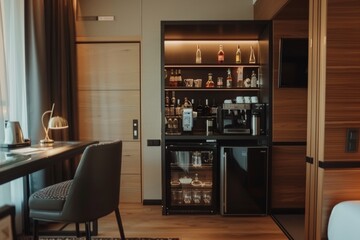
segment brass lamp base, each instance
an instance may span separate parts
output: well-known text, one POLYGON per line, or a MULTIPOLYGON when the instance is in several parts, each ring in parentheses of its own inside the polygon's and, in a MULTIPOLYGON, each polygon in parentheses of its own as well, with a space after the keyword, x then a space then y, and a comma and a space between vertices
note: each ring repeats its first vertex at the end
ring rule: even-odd
POLYGON ((54 140, 50 139, 42 139, 41 141, 40 139, 40 144, 43 145, 52 145, 54 142, 54 140))

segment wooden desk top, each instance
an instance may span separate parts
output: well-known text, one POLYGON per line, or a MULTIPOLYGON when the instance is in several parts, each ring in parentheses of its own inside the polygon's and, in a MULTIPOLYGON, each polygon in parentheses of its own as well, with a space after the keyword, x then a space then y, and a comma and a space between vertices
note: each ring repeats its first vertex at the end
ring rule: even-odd
POLYGON ((99 143, 96 141, 66 141, 62 142, 56 142, 51 146, 33 145, 29 147, 20 148, 12 149, 8 149, 4 148, 0 149, 0 184, 2 184, 34 172, 45 168, 57 162, 65 160, 80 154, 84 151, 86 147, 92 144, 99 143))

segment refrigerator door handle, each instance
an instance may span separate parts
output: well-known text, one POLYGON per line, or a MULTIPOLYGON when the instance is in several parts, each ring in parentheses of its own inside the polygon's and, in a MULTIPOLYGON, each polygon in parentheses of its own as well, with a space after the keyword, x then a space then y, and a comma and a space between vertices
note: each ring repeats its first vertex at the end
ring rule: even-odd
POLYGON ((227 154, 228 153, 224 152, 224 167, 223 171, 224 176, 224 180, 223 193, 222 193, 224 197, 224 204, 223 202, 224 213, 227 213, 227 192, 226 194, 227 190, 227 154))

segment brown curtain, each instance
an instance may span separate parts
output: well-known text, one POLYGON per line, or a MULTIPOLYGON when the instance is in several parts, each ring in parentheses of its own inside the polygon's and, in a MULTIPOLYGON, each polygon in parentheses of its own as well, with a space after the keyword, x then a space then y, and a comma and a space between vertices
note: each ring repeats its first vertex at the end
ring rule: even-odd
MULTIPOLYGON (((26 0, 25 5, 26 53, 27 79, 27 87, 29 134, 32 144, 37 144, 40 139, 44 138, 44 132, 41 125, 41 116, 43 112, 51 109, 52 103, 55 103, 54 115, 59 115, 67 119, 69 123, 69 128, 65 130, 57 130, 50 131, 50 137, 56 141, 65 140, 78 140, 78 135, 76 129, 77 120, 76 101, 76 65, 75 30, 75 16, 73 0, 26 0)), ((72 177, 75 170, 75 165, 72 160, 64 162, 61 166, 56 167, 35 173, 31 178, 32 184, 32 192, 54 182, 61 181, 72 177)))

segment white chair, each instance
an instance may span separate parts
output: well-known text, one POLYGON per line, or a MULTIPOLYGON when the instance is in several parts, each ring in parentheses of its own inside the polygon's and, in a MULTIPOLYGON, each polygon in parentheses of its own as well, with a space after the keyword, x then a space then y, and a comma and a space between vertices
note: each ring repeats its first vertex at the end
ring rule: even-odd
POLYGON ((360 240, 360 201, 354 200, 352 201, 344 201, 339 203, 334 206, 330 215, 328 226, 328 240, 360 240))

